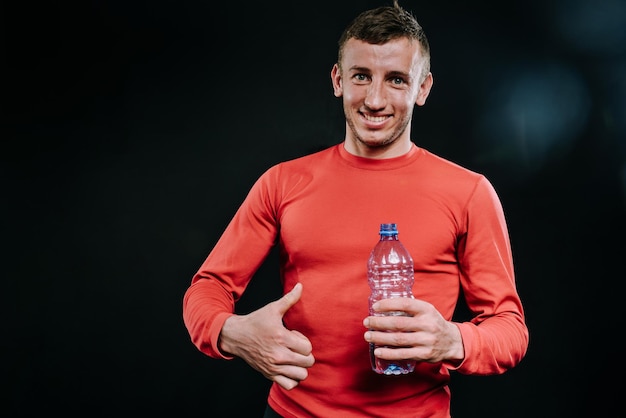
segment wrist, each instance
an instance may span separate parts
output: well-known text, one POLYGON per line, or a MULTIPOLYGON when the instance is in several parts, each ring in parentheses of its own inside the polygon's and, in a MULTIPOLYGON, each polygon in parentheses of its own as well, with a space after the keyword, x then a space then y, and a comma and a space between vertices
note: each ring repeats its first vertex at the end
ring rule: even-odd
POLYGON ((224 322, 221 329, 218 339, 218 347, 221 352, 226 355, 235 355, 234 351, 235 349, 233 342, 237 337, 233 337, 233 333, 237 328, 236 324, 237 320, 237 315, 230 315, 224 322))
POLYGON ((449 322, 450 330, 451 341, 450 348, 447 358, 448 361, 459 364, 463 361, 465 357, 465 353, 463 341, 461 332, 458 326, 453 322, 449 322))

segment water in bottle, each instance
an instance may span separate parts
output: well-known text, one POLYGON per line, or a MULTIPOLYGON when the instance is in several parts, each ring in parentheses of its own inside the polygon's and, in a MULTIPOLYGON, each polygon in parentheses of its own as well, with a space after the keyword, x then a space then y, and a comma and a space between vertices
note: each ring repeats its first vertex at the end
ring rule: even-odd
MULTIPOLYGON (((399 239, 397 225, 393 223, 384 223, 380 225, 379 240, 371 252, 368 262, 367 276, 371 291, 369 299, 369 308, 370 314, 379 316, 384 314, 374 312, 371 307, 376 301, 389 298, 406 297, 413 298, 412 289, 414 278, 414 270, 412 257, 399 239)), ((375 345, 370 343, 370 356, 372 369, 379 374, 394 375, 406 374, 412 372, 415 367, 415 360, 384 360, 374 356, 375 345)), ((407 315, 403 312, 388 312, 383 315, 407 315)))

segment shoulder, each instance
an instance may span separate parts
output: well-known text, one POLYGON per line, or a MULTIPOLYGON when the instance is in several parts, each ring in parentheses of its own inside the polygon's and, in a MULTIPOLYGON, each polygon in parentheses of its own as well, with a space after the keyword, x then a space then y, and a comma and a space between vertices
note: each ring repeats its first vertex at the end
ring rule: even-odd
POLYGON ((317 149, 304 155, 280 162, 276 164, 267 171, 270 171, 288 173, 303 171, 307 171, 325 164, 332 163, 336 157, 338 145, 333 145, 328 147, 320 149, 317 149))
POLYGON ((282 190, 288 190, 299 184, 311 182, 316 177, 322 175, 330 174, 337 165, 334 163, 336 158, 336 144, 327 148, 320 150, 316 150, 307 154, 277 163, 270 167, 261 175, 257 181, 257 185, 265 185, 265 187, 274 188, 278 187, 282 190))
POLYGON ((422 148, 420 148, 422 166, 429 172, 432 177, 442 180, 448 179, 450 181, 458 182, 460 181, 475 184, 486 180, 485 175, 462 165, 422 148))

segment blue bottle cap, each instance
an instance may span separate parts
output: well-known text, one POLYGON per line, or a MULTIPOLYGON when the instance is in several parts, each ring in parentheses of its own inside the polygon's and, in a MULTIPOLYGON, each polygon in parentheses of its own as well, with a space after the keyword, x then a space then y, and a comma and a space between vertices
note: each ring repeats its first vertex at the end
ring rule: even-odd
POLYGON ((388 236, 397 234, 398 232, 396 223, 384 223, 380 224, 380 229, 379 234, 384 235, 388 236))

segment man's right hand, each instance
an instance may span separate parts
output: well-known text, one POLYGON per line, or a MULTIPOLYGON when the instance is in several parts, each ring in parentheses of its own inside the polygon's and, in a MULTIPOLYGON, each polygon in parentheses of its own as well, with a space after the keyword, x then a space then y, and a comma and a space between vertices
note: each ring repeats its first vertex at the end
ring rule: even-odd
POLYGON ((260 372, 266 377, 288 390, 292 389, 308 376, 307 369, 315 363, 310 340, 298 331, 285 329, 282 320, 283 316, 294 304, 298 302, 302 294, 302 284, 297 283, 291 291, 279 299, 247 315, 235 315, 228 318, 223 325, 220 336, 220 349, 232 355, 242 358, 252 367, 260 372))

